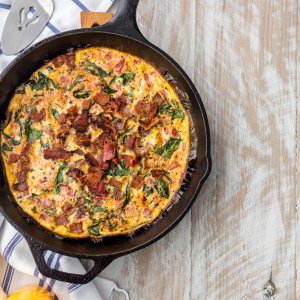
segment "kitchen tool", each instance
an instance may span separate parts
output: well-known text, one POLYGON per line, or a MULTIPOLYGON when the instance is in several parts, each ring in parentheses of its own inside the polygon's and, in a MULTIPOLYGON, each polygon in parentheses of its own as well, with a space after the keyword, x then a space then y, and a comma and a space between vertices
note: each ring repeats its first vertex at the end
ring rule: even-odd
POLYGON ((43 29, 47 24, 53 12, 54 8, 52 0, 15 0, 11 8, 5 23, 2 35, 1 44, 1 48, 5 55, 12 55, 18 53, 32 43, 38 36, 43 29))
POLYGON ((29 78, 34 71, 44 64, 45 60, 51 59, 65 52, 69 49, 74 49, 86 46, 98 46, 109 47, 141 57, 166 73, 168 78, 175 84, 184 105, 189 112, 192 125, 193 147, 192 151, 195 155, 195 159, 190 160, 186 175, 176 201, 171 209, 164 213, 158 221, 147 229, 139 230, 132 237, 120 236, 105 238, 100 243, 95 243, 89 239, 84 240, 64 239, 57 239, 49 232, 42 229, 33 221, 28 222, 18 209, 5 181, 5 175, 1 173, 0 180, 1 185, 0 192, 0 208, 7 220, 18 230, 23 234, 29 245, 40 272, 44 275, 58 280, 76 283, 87 283, 99 274, 110 262, 119 257, 143 248, 153 243, 162 237, 175 227, 188 211, 195 200, 204 182, 207 178, 211 169, 210 142, 209 126, 205 110, 199 94, 194 85, 182 68, 171 57, 148 41, 139 31, 136 21, 136 11, 139 0, 122 0, 115 16, 107 23, 102 26, 89 29, 80 29, 66 32, 46 39, 29 48, 10 64, 0 77, 0 88, 1 92, 0 105, 0 120, 5 121, 7 107, 16 87, 29 78), (94 260, 94 267, 84 275, 65 273, 58 270, 54 270, 47 266, 43 254, 47 249, 68 256, 94 260))

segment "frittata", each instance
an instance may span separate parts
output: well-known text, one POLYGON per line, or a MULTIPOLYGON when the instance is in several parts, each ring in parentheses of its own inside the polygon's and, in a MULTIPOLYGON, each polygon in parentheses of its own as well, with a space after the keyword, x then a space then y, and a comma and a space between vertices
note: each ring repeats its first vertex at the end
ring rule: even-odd
POLYGON ((34 72, 28 80, 18 87, 9 104, 6 121, 2 129, 1 140, 1 150, 8 183, 15 200, 24 212, 32 217, 42 226, 56 234, 72 238, 101 238, 107 236, 133 233, 137 229, 152 222, 165 210, 180 187, 186 171, 190 148, 190 126, 189 117, 174 89, 158 70, 141 58, 109 48, 95 47, 82 49, 56 57, 34 72))

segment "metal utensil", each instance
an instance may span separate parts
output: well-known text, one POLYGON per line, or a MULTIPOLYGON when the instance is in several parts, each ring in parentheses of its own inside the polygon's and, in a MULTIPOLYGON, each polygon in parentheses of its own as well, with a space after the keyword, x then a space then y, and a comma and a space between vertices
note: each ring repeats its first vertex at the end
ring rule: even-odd
POLYGON ((35 40, 42 30, 47 24, 52 14, 54 9, 54 5, 52 0, 15 0, 11 8, 8 16, 4 26, 1 42, 1 48, 5 55, 12 55, 18 53, 29 45, 35 40))

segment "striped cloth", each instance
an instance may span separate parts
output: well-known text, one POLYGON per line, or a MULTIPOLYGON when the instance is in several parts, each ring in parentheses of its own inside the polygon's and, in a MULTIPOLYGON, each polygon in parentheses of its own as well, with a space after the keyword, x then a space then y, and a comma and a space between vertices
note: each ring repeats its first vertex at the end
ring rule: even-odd
MULTIPOLYGON (((23 236, 12 227, 4 218, 0 213, 0 283, 5 293, 9 294, 26 285, 39 285, 45 287, 53 294, 55 299, 66 300, 80 300, 84 299, 93 300, 108 300, 113 290, 123 292, 126 298, 129 299, 126 291, 118 288, 114 282, 104 279, 98 277, 92 282, 86 285, 68 284, 44 277, 37 268, 29 248, 23 236)), ((55 9, 50 21, 39 36, 34 42, 37 42, 45 38, 70 29, 80 28, 80 11, 93 11, 106 12, 112 4, 114 0, 54 0, 55 9)), ((65 271, 66 272, 83 274, 86 272, 78 259, 63 256, 59 254, 47 251, 45 258, 47 265, 52 268, 65 271)), ((4 1, 0 0, 0 35, 1 37, 4 24, 13 0, 4 1)), ((0 73, 16 56, 5 56, 0 49, 0 73)))

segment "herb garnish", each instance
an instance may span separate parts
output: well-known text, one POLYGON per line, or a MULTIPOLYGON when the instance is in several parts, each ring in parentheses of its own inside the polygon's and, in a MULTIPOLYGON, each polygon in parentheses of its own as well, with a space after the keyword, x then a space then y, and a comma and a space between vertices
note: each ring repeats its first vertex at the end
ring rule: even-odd
POLYGON ((101 212, 109 213, 110 211, 102 206, 100 205, 96 205, 92 207, 92 210, 94 213, 101 212))
POLYGON ((28 84, 30 85, 31 89, 36 90, 41 90, 45 88, 47 90, 48 90, 52 87, 51 86, 56 89, 60 88, 59 87, 57 83, 56 83, 50 78, 41 72, 38 72, 38 79, 36 78, 28 80, 28 84))
POLYGON ((1 150, 4 154, 5 152, 6 151, 12 151, 13 149, 14 148, 7 145, 7 144, 3 142, 1 146, 1 150))
POLYGON ((143 191, 145 192, 147 196, 151 196, 149 195, 153 194, 154 191, 152 187, 145 185, 143 187, 143 191))

